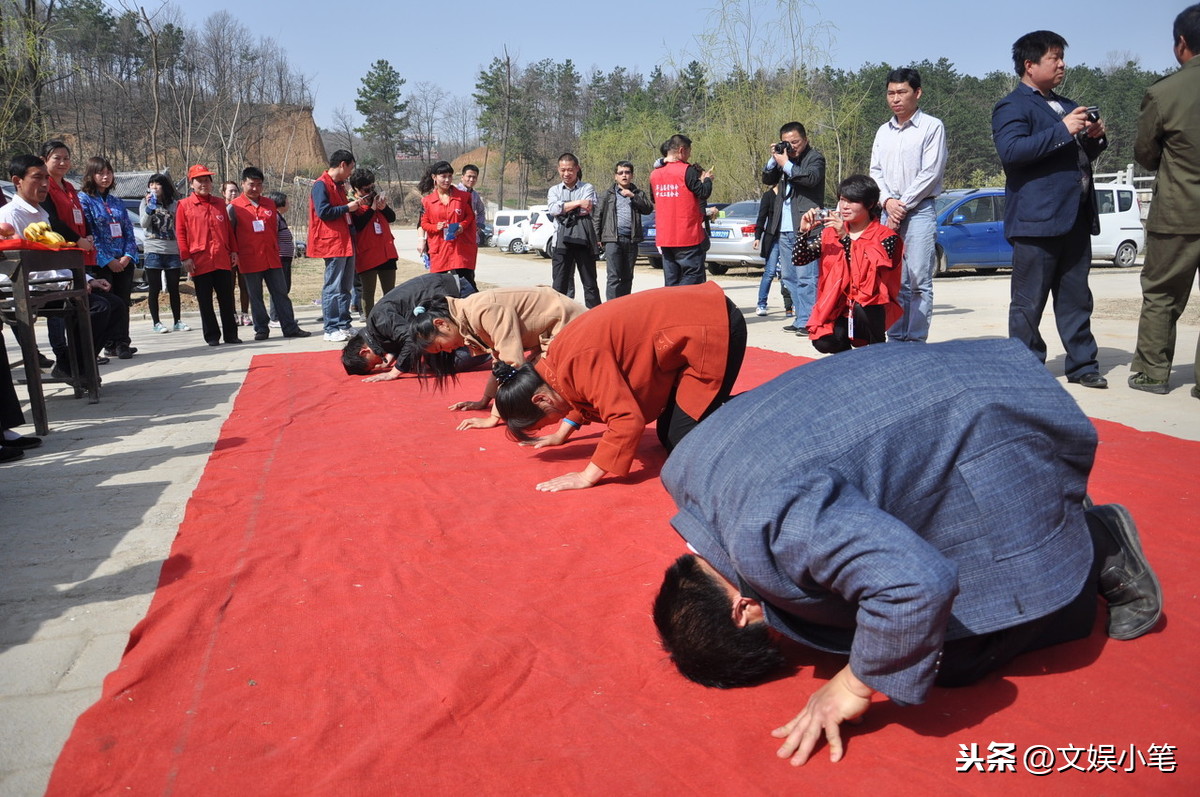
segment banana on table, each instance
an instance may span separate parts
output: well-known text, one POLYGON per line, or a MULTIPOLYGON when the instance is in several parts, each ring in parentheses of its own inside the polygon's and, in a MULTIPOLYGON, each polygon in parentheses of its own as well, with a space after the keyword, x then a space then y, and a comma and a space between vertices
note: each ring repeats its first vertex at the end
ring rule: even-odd
POLYGON ((40 221, 29 224, 23 232, 23 238, 28 241, 38 242, 49 247, 61 247, 67 245, 65 238, 60 234, 52 230, 49 223, 44 221, 40 221))

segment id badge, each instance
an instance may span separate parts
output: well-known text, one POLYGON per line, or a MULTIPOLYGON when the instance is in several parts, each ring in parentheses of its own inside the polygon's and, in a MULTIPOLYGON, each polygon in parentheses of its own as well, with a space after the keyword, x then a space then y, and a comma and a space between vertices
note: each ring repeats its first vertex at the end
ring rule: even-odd
POLYGON ((123 236, 122 227, 119 222, 110 222, 110 236, 113 238, 119 238, 123 236))
POLYGON ((374 230, 376 235, 382 235, 383 233, 382 225, 377 221, 374 224, 374 230))
POLYGON ((254 219, 252 222, 252 228, 255 233, 260 233, 265 231, 265 224, 263 220, 259 219, 254 219))
POLYGON ((74 224, 78 225, 82 225, 84 221, 81 208, 73 208, 73 214, 74 224))

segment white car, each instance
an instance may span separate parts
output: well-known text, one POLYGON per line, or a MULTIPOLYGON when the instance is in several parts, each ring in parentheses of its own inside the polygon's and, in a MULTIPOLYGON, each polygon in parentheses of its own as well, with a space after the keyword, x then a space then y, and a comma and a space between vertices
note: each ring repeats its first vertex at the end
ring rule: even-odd
POLYGON ((529 218, 530 210, 503 210, 496 213, 493 223, 493 231, 492 244, 497 247, 515 253, 524 253, 526 236, 518 233, 513 227, 529 218))
POLYGON ((545 259, 550 257, 554 247, 554 238, 556 226, 553 220, 547 213, 547 206, 541 205, 532 207, 530 217, 528 221, 528 236, 527 241, 528 249, 536 252, 545 259))
POLYGON ((515 254, 522 254, 528 251, 527 243, 528 235, 528 219, 522 219, 508 225, 501 231, 494 234, 493 241, 495 246, 504 251, 515 254))

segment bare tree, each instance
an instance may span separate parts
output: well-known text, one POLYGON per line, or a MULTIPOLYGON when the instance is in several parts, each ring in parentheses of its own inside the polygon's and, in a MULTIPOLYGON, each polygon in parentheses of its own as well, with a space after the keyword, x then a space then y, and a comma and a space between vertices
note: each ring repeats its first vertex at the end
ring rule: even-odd
POLYGON ((443 106, 448 95, 444 90, 432 83, 425 81, 413 85, 408 102, 409 118, 415 141, 416 153, 424 165, 432 162, 434 154, 437 150, 437 133, 444 113, 443 106))

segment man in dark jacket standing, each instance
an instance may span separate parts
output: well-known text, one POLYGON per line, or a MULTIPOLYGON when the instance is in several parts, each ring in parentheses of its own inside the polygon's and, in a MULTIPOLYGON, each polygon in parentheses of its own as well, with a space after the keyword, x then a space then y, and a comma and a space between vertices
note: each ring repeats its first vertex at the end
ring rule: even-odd
POLYGON ((652 212, 654 208, 652 200, 632 182, 634 164, 624 159, 616 164, 613 185, 599 197, 597 212, 593 215, 598 224, 598 237, 604 248, 606 260, 607 286, 606 298, 610 300, 631 293, 634 267, 637 256, 637 245, 643 238, 641 216, 652 212))
POLYGON ((1015 72, 1021 79, 1015 90, 996 104, 992 116, 993 139, 1006 176, 1004 232, 1013 246, 1009 332, 1045 362, 1047 349, 1039 328, 1046 302, 1053 292, 1056 324, 1066 353, 1065 370, 1068 381, 1092 388, 1107 388, 1107 380, 1099 373, 1097 344, 1089 326, 1094 301, 1088 283, 1091 260, 1091 235, 1100 232, 1091 163, 1107 146, 1104 123, 1098 115, 1053 91, 1065 78, 1064 52, 1067 41, 1052 31, 1035 31, 1019 38, 1012 47, 1015 72))
POLYGON ((804 126, 798 122, 790 122, 780 127, 780 141, 774 145, 762 173, 762 183, 769 186, 780 185, 771 219, 772 229, 765 231, 776 238, 783 283, 791 295, 795 304, 795 323, 785 326, 783 330, 802 335, 808 334, 804 326, 815 302, 819 269, 817 260, 799 267, 791 262, 801 216, 811 208, 823 206, 824 201, 826 164, 822 154, 810 146, 804 126))

